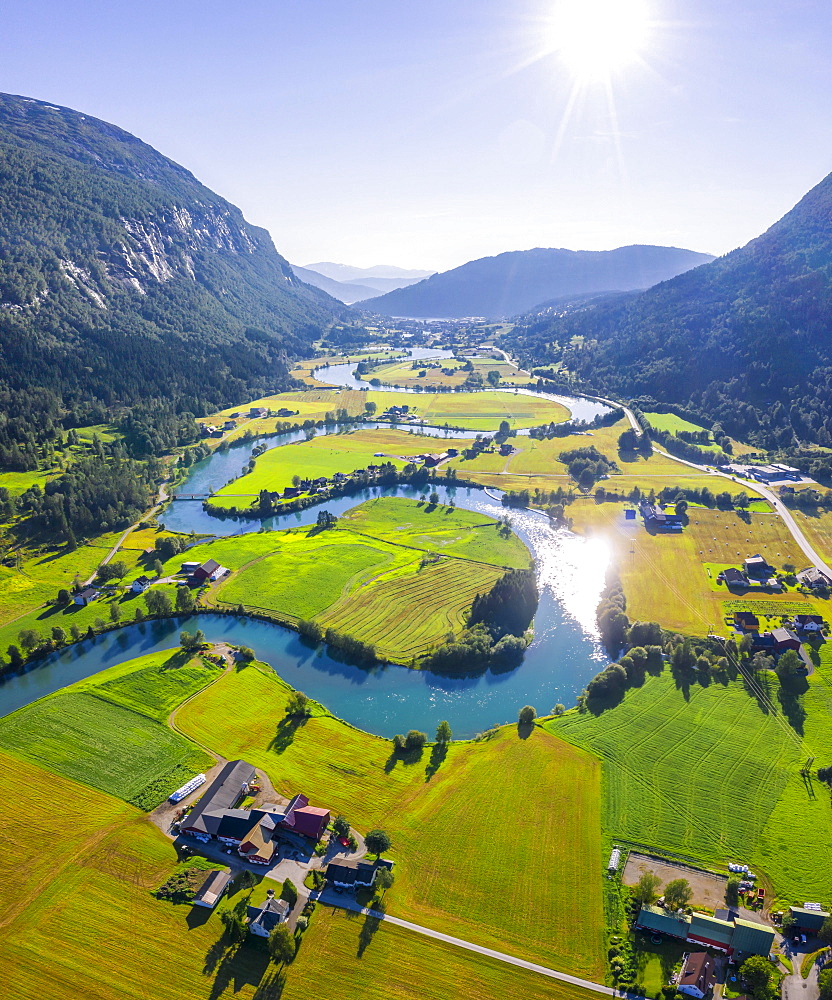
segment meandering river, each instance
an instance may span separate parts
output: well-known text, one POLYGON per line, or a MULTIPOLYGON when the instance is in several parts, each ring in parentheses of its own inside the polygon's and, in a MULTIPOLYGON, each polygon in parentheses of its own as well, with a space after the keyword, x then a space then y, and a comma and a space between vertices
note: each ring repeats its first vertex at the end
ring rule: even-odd
MULTIPOLYGON (((610 555, 601 541, 580 538, 563 529, 552 529, 547 518, 532 511, 510 511, 512 526, 532 552, 537 563, 541 600, 534 624, 535 637, 520 667, 503 673, 488 671, 474 677, 452 678, 392 665, 368 670, 338 660, 321 647, 313 647, 291 630, 270 623, 211 614, 131 625, 72 646, 37 663, 26 673, 8 678, 0 686, 0 714, 5 714, 78 680, 130 658, 176 645, 181 628, 202 628, 208 639, 249 646, 288 682, 327 706, 333 713, 361 729, 386 737, 415 728, 431 733, 440 719, 447 719, 457 737, 468 737, 493 725, 513 720, 522 704, 533 704, 540 713, 549 712, 556 703, 571 705, 582 688, 607 662, 598 640, 594 617, 610 555)), ((314 523, 319 507, 263 520, 210 517, 198 502, 172 502, 160 518, 169 530, 221 536, 314 523)), ((192 468, 178 492, 199 494, 217 489, 240 473, 258 442, 250 441, 215 453, 192 468)), ((435 487, 443 503, 453 498, 457 506, 499 518, 506 513, 495 491, 451 486, 435 487)), ((384 489, 372 487, 353 496, 327 501, 325 508, 338 515, 373 495, 416 496, 421 491, 401 486, 384 489)), ((304 437, 303 432, 266 439, 279 447, 304 437)), ((460 436, 435 429, 424 429, 435 436, 460 436)), ((562 398, 571 409, 586 401, 562 398)))

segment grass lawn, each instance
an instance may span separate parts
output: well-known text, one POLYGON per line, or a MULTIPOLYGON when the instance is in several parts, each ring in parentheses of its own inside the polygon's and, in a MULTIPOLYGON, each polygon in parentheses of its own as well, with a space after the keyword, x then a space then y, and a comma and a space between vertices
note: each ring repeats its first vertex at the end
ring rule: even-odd
MULTIPOLYGON (((628 692, 622 704, 597 716, 573 712, 544 724, 547 730, 600 755, 603 761, 603 825, 609 837, 693 858, 709 866, 722 867, 739 856, 772 883, 781 902, 832 896, 832 847, 828 835, 832 814, 829 791, 814 781, 810 790, 798 772, 808 755, 824 760, 832 756, 832 734, 827 723, 832 705, 830 654, 824 647, 818 671, 810 678, 803 704, 807 719, 791 726, 780 712, 763 711, 738 681, 679 689, 669 671, 628 692)), ((777 682, 773 677, 768 682, 776 705, 777 682)))
POLYGON ((471 374, 479 374, 487 387, 488 372, 497 371, 503 381, 524 386, 531 384, 536 384, 536 380, 521 372, 517 368, 501 359, 497 360, 486 357, 470 357, 474 369, 473 373, 464 369, 464 362, 458 362, 452 358, 415 360, 406 359, 376 368, 366 378, 377 377, 382 383, 410 387, 421 386, 425 388, 444 387, 456 388, 462 386, 471 374), (420 376, 421 371, 425 372, 425 376, 420 376))
MULTIPOLYGON (((242 539, 225 539, 189 550, 191 559, 214 558, 237 571, 219 584, 208 600, 270 611, 287 620, 311 619, 374 645, 381 655, 401 664, 426 653, 450 631, 461 632, 474 597, 490 588, 505 569, 530 566, 529 551, 515 535, 501 536, 494 521, 477 513, 400 498, 383 497, 364 502, 339 520, 335 528, 323 532, 306 528, 249 535, 242 539)), ((169 561, 166 572, 177 571, 180 558, 169 561)))
POLYGON ((365 1000, 482 1000, 486 998, 521 996, 527 1000, 586 1000, 591 995, 580 988, 493 960, 411 932, 405 929, 339 910, 318 907, 296 958, 288 971, 281 1000, 307 1000, 312 996, 361 998, 365 1000))
MULTIPOLYGON (((123 676, 104 693, 114 701, 95 696, 95 686, 88 681, 40 700, 0 720, 0 748, 25 760, 149 810, 187 779, 210 765, 211 759, 201 750, 183 737, 148 717, 113 702, 143 702, 144 711, 161 712, 171 682, 163 682, 158 698, 146 691, 148 677, 129 680, 123 676)), ((196 689, 192 683, 179 689, 196 689)), ((104 684, 106 675, 99 675, 104 684)))
POLYGON ((12 497, 18 496, 34 485, 38 485, 42 489, 48 481, 58 474, 57 470, 47 471, 41 470, 22 472, 6 471, 0 472, 0 487, 7 489, 12 497))
POLYGON ((388 896, 388 912, 491 947, 497 947, 584 976, 603 976, 603 912, 601 883, 600 770, 597 759, 535 728, 529 739, 521 739, 513 727, 502 730, 490 741, 452 745, 445 761, 428 781, 429 755, 407 764, 390 757, 391 742, 362 733, 325 714, 318 714, 301 727, 289 726, 279 716, 289 690, 272 672, 250 667, 227 674, 180 709, 176 722, 184 732, 232 760, 240 756, 266 771, 282 794, 304 790, 314 802, 344 813, 357 828, 384 827, 393 839, 397 882, 388 896), (265 703, 277 709, 266 714, 259 709, 265 703))

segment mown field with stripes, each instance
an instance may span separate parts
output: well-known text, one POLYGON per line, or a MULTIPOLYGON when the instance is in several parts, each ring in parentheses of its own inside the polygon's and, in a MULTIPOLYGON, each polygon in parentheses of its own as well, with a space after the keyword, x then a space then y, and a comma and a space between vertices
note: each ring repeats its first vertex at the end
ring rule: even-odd
POLYGON ((609 837, 722 867, 732 860, 742 859, 763 875, 782 903, 832 897, 832 806, 828 787, 799 773, 808 757, 815 757, 815 768, 832 760, 832 654, 822 647, 819 666, 808 680, 802 703, 786 712, 777 695, 776 677, 749 692, 742 677, 724 684, 680 686, 669 672, 647 680, 642 688, 629 691, 622 704, 597 716, 573 712, 544 724, 549 731, 600 756, 604 763, 604 825, 609 837))
POLYGON ((465 627, 466 616, 476 595, 487 591, 508 568, 528 567, 531 556, 523 543, 494 520, 466 510, 400 498, 381 497, 363 503, 340 518, 334 528, 322 532, 306 528, 252 535, 245 543, 245 561, 234 554, 228 540, 198 547, 199 558, 209 558, 216 547, 216 558, 235 570, 207 595, 207 604, 244 607, 291 625, 304 618, 375 646, 378 654, 394 662, 408 664, 465 627))
POLYGON ((389 581, 382 578, 344 597, 318 617, 320 624, 373 644, 381 654, 395 662, 407 662, 410 658, 423 656, 449 632, 458 633, 465 627, 465 617, 476 595, 488 591, 502 574, 501 568, 454 558, 441 557, 438 562, 425 565, 415 562, 407 575, 400 575, 389 581))

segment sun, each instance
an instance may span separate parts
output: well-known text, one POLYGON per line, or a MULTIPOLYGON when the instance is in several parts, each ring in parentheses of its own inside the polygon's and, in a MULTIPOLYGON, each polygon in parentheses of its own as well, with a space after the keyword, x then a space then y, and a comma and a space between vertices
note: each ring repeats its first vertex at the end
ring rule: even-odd
POLYGON ((557 0, 548 23, 547 44, 549 51, 556 52, 576 77, 584 81, 603 80, 639 59, 647 44, 650 26, 649 10, 645 0, 557 0))

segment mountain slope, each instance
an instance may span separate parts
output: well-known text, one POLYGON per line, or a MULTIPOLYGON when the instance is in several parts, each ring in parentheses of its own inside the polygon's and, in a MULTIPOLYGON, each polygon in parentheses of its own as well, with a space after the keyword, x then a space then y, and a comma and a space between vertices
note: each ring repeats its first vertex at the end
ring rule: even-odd
POLYGON ((275 249, 268 232, 247 223, 238 209, 202 185, 190 173, 126 131, 75 111, 16 96, 0 95, 0 401, 14 418, 36 394, 50 411, 91 411, 97 406, 148 406, 153 399, 194 411, 287 384, 286 354, 306 351, 311 341, 345 309, 323 293, 302 284, 275 249))
POLYGON ((495 318, 525 312, 542 302, 562 297, 608 291, 642 289, 713 259, 710 255, 676 248, 632 246, 609 251, 573 251, 561 249, 539 249, 509 252, 473 261, 452 270, 435 275, 405 289, 400 289, 365 302, 362 308, 384 314, 418 318, 480 316, 495 318))
POLYGON ((771 228, 743 248, 637 295, 578 309, 553 318, 533 318, 517 336, 525 357, 542 361, 559 360, 597 386, 629 397, 645 393, 661 401, 685 404, 722 423, 726 431, 770 447, 787 447, 797 439, 832 444, 832 173, 771 228))
POLYGON ((339 281, 328 277, 313 270, 295 265, 291 265, 294 275, 299 279, 307 284, 322 290, 345 304, 351 304, 377 295, 379 289, 358 283, 339 281))
POLYGON ((370 279, 378 279, 390 281, 398 281, 400 287, 409 282, 421 280, 436 272, 426 270, 401 268, 396 266, 382 264, 364 268, 331 262, 319 262, 305 265, 305 267, 338 281, 347 282, 355 281, 360 283, 371 284, 370 279))

